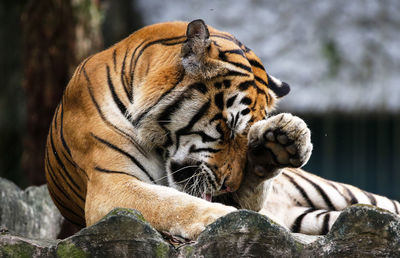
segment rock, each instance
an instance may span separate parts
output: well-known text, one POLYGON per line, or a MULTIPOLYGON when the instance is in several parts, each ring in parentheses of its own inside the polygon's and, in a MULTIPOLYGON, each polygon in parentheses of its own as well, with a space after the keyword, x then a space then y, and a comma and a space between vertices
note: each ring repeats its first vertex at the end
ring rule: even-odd
POLYGON ((142 215, 135 210, 118 208, 112 211, 100 221, 94 225, 84 229, 67 239, 59 243, 57 250, 57 254, 62 257, 71 257, 69 254, 76 252, 89 255, 91 257, 168 257, 175 256, 176 252, 172 246, 163 239, 159 232, 154 229, 149 223, 145 221, 142 215))
POLYGON ((275 223, 270 219, 255 212, 246 210, 241 210, 229 214, 207 227, 205 231, 200 234, 197 243, 190 246, 185 246, 182 251, 185 257, 219 257, 223 256, 232 257, 247 257, 251 256, 258 257, 270 256, 291 257, 304 247, 300 244, 298 244, 287 230, 275 223))
POLYGON ((29 187, 25 190, 20 189, 10 181, 0 178, 0 231, 9 231, 15 234, 30 238, 55 239, 59 233, 63 217, 53 203, 47 189, 46 185, 38 187, 29 187))
POLYGON ((131 209, 127 209, 117 208, 112 211, 100 221, 94 225, 81 230, 76 234, 64 240, 35 240, 14 236, 7 234, 0 236, 0 257, 79 257, 177 257, 177 252, 173 246, 166 242, 158 232, 147 223, 139 212, 131 209))
POLYGON ((36 240, 15 236, 5 232, 0 235, 0 257, 131 257, 276 257, 374 257, 378 256, 391 257, 398 257, 400 253, 400 217, 384 210, 365 205, 358 205, 346 209, 340 216, 327 236, 309 236, 291 233, 268 218, 252 211, 242 210, 228 214, 207 227, 205 231, 201 233, 197 241, 176 247, 166 242, 160 234, 146 222, 141 214, 135 210, 118 208, 112 211, 95 225, 91 226, 64 240, 36 240))
POLYGON ((310 245, 307 252, 316 256, 316 250, 319 250, 319 256, 330 257, 400 257, 400 217, 385 210, 369 205, 355 205, 344 210, 337 220, 328 234, 324 237, 310 245))

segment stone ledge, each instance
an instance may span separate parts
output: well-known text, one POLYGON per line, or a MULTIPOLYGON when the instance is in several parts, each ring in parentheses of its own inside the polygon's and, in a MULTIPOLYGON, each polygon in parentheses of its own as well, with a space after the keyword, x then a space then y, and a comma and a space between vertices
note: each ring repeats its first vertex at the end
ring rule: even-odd
POLYGON ((148 224, 139 212, 131 209, 115 209, 95 225, 81 230, 76 234, 64 240, 36 240, 15 236, 5 233, 0 236, 0 257, 110 257, 128 256, 137 257, 218 257, 231 255, 235 257, 244 256, 261 257, 265 256, 282 257, 349 257, 382 256, 391 257, 398 256, 400 252, 400 217, 384 210, 365 205, 356 205, 345 210, 340 216, 327 236, 306 236, 299 234, 292 234, 266 217, 251 211, 242 210, 229 214, 210 225, 201 234, 196 242, 178 247, 173 246, 163 239, 162 235, 148 224))
POLYGON ((55 206, 48 192, 47 186, 43 185, 38 187, 32 186, 22 190, 12 182, 4 178, 0 178, 0 233, 8 231, 12 232, 15 235, 19 235, 31 238, 51 239, 55 239, 59 233, 61 225, 63 221, 63 217, 55 206))

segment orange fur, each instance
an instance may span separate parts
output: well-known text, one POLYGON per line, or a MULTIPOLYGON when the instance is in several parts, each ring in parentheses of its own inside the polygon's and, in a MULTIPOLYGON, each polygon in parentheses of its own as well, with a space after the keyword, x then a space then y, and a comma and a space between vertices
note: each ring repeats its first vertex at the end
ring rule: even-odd
MULTIPOLYGON (((54 201, 64 216, 77 225, 83 226, 95 223, 115 207, 125 207, 138 209, 150 223, 160 230, 169 230, 173 233, 193 238, 207 225, 219 217, 236 209, 231 207, 209 202, 164 186, 152 184, 145 175, 138 172, 138 165, 132 159, 143 159, 167 140, 169 134, 161 131, 157 115, 152 113, 142 121, 140 115, 157 106, 157 102, 170 91, 174 90, 173 94, 167 95, 166 99, 176 97, 180 90, 197 82, 203 83, 209 91, 205 94, 195 93, 186 97, 201 101, 209 100, 213 107, 209 109, 207 117, 211 118, 219 112, 214 106, 214 96, 222 90, 212 89, 215 83, 222 83, 228 71, 234 71, 249 74, 246 78, 238 77, 230 78, 232 87, 223 89, 225 96, 237 93, 237 87, 244 79, 253 80, 255 85, 264 91, 264 95, 258 93, 254 86, 242 91, 251 99, 251 119, 248 126, 265 117, 267 110, 272 110, 275 104, 275 95, 267 88, 268 79, 264 70, 250 64, 248 59, 253 59, 261 64, 258 58, 229 34, 208 27, 211 41, 205 45, 199 39, 192 42, 197 47, 188 50, 196 52, 193 58, 198 61, 199 71, 187 69, 182 62, 187 54, 181 51, 187 40, 186 31, 188 24, 183 22, 172 22, 145 27, 110 48, 88 58, 78 67, 66 89, 60 105, 55 114, 47 141, 46 160, 46 175, 49 189, 54 201), (229 63, 219 58, 221 50, 232 50, 243 51, 243 55, 229 54, 229 63), (235 64, 240 64, 252 69, 247 71, 235 64), (262 79, 266 84, 254 79, 254 75, 262 79), (105 168, 114 171, 105 173, 105 168)), ((238 189, 242 181, 247 149, 246 130, 231 141, 223 141, 217 146, 222 150, 210 158, 209 163, 218 168, 215 173, 219 183, 223 178, 232 191, 238 189)), ((228 140, 232 129, 227 124, 229 114, 224 111, 221 129, 228 140)), ((194 100, 192 110, 188 109, 188 114, 193 116, 200 106, 194 100)), ((157 161, 152 161, 145 165, 156 167, 157 161)))

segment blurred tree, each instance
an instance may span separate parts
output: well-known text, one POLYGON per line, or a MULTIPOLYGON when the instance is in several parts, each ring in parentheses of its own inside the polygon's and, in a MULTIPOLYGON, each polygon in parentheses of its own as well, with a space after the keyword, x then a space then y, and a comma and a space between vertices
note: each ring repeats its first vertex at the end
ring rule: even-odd
POLYGON ((44 153, 47 134, 54 111, 71 76, 77 64, 89 55, 99 51, 102 47, 100 2, 95 0, 44 0, 40 1, 30 0, 26 3, 22 16, 23 46, 23 68, 24 78, 23 85, 25 92, 27 109, 26 116, 26 133, 24 139, 24 150, 22 160, 22 166, 31 184, 38 185, 45 183, 44 170, 44 153))
POLYGON ((104 37, 104 45, 108 47, 121 40, 136 30, 144 26, 142 17, 141 12, 138 8, 136 0, 119 0, 117 1, 102 1, 102 6, 104 10, 104 21, 102 25, 102 33, 104 37))
POLYGON ((12 1, 0 1, 0 91, 0 176, 4 177, 16 182, 23 187, 28 184, 26 177, 22 176, 20 161, 22 153, 22 137, 24 130, 25 107, 23 90, 21 86, 22 79, 21 65, 22 67, 21 40, 21 34, 20 17, 22 8, 24 4, 24 0, 16 0, 12 1))

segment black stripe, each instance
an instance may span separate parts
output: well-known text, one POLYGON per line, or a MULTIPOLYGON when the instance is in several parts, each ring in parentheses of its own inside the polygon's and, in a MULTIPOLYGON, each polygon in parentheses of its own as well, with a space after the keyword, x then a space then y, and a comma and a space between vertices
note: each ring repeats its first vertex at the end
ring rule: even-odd
POLYGON ((224 133, 220 125, 221 124, 217 124, 216 128, 217 132, 221 135, 220 136, 219 138, 223 140, 224 138, 224 133))
POLYGON ((153 183, 155 183, 154 179, 152 178, 148 172, 138 160, 134 157, 125 151, 121 149, 115 145, 99 137, 92 133, 91 132, 91 136, 103 144, 112 149, 129 158, 138 168, 142 170, 153 183))
MULTIPOLYGON (((263 79, 255 75, 254 77, 257 82, 259 82, 268 88, 269 86, 263 79)), ((259 88, 256 84, 255 87, 257 91, 259 94, 263 94, 267 95, 264 89, 259 88)))
POLYGON ((113 65, 115 74, 117 72, 116 69, 117 64, 116 63, 116 50, 118 49, 114 48, 112 55, 113 59, 113 65))
POLYGON ((223 84, 226 89, 229 88, 230 88, 231 85, 231 81, 229 80, 223 80, 223 84))
POLYGON ((58 114, 60 106, 60 103, 59 103, 56 108, 55 113, 54 121, 53 121, 55 129, 57 130, 57 126, 58 114))
POLYGON ((180 109, 183 102, 186 98, 187 97, 183 94, 177 99, 171 103, 158 115, 157 120, 157 121, 160 126, 166 133, 167 140, 165 141, 164 146, 165 147, 172 145, 172 140, 170 130, 166 128, 166 125, 170 123, 171 116, 177 111, 180 109))
POLYGON ((189 88, 194 89, 204 94, 207 93, 208 90, 205 84, 203 83, 198 82, 196 83, 195 83, 189 86, 189 88))
POLYGON ((329 197, 323 189, 316 183, 310 179, 306 177, 305 176, 298 173, 296 173, 296 175, 302 178, 311 184, 314 188, 322 197, 325 203, 330 210, 337 210, 333 204, 329 197))
POLYGON ((223 34, 211 34, 210 37, 215 37, 224 39, 230 41, 234 43, 241 48, 246 52, 250 51, 250 49, 245 46, 239 41, 235 38, 229 35, 223 34), (243 48, 244 46, 244 50, 243 48))
POLYGON ((202 105, 198 112, 192 117, 188 124, 188 125, 181 129, 179 129, 177 133, 179 134, 181 132, 185 132, 191 129, 198 120, 207 112, 210 107, 210 101, 207 101, 206 103, 202 105))
MULTIPOLYGON (((68 193, 65 192, 65 189, 61 189, 59 185, 55 182, 59 182, 60 181, 55 178, 55 173, 53 169, 47 155, 46 164, 47 170, 51 180, 53 181, 53 184, 57 189, 64 197, 66 200, 70 200, 71 198, 68 193)), ((79 207, 80 209, 80 206, 76 206, 79 207)), ((48 156, 48 151, 47 154, 48 156)))
POLYGON ((217 93, 214 97, 214 101, 216 106, 221 110, 225 109, 224 108, 224 93, 222 92, 217 93))
POLYGON ((249 63, 253 66, 259 68, 263 70, 265 70, 264 66, 259 62, 256 60, 252 59, 248 59, 249 63))
POLYGON ((221 149, 207 148, 197 148, 193 145, 192 145, 189 150, 190 153, 207 152, 213 153, 217 153, 221 151, 221 149))
POLYGON ((269 87, 268 86, 268 83, 263 79, 260 77, 255 75, 255 80, 259 82, 265 86, 269 87))
MULTIPOLYGON (((64 159, 68 161, 75 169, 79 169, 82 173, 83 172, 87 179, 89 179, 88 175, 85 170, 84 170, 75 163, 72 159, 72 155, 70 149, 65 140, 63 130, 63 116, 64 114, 63 103, 62 100, 60 104, 61 108, 61 112, 60 131, 60 138, 63 146, 66 150, 69 156, 69 158, 62 150, 61 152, 63 155, 64 159)), ((74 172, 76 172, 75 170, 74 172)))
POLYGON ((216 82, 215 84, 214 82, 214 87, 218 89, 221 89, 222 85, 222 83, 220 82, 216 82))
MULTIPOLYGON (((81 191, 81 188, 79 186, 73 179, 70 175, 61 159, 60 158, 55 147, 53 139, 53 132, 51 126, 50 128, 50 140, 51 146, 53 151, 51 152, 54 156, 55 157, 58 164, 60 166, 64 173, 68 178, 71 183, 80 191, 81 191)), ((83 201, 84 201, 84 198, 78 194, 79 193, 75 191, 74 187, 71 186, 65 178, 62 172, 60 174, 69 186, 74 193, 83 201)))
POLYGON ((328 213, 329 212, 331 211, 325 210, 321 212, 316 215, 317 218, 324 214, 328 213))
POLYGON ((235 96, 230 97, 227 101, 226 107, 228 108, 232 106, 234 102, 237 97, 237 95, 233 95, 235 96))
POLYGON ((223 53, 236 54, 240 55, 244 57, 246 57, 242 50, 240 49, 231 49, 233 50, 228 50, 222 51, 223 53))
POLYGON ((184 72, 180 73, 180 76, 174 86, 169 89, 161 95, 159 99, 157 100, 155 104, 148 108, 140 114, 138 115, 136 119, 132 121, 132 123, 136 128, 140 122, 150 111, 151 110, 157 106, 160 102, 162 100, 175 89, 176 86, 182 81, 184 77, 184 72))
POLYGON ((176 137, 176 147, 177 145, 175 152, 177 151, 179 146, 180 140, 180 136, 189 133, 191 128, 195 125, 194 124, 204 116, 210 107, 210 101, 207 101, 206 103, 202 105, 198 112, 194 115, 186 126, 180 129, 175 133, 176 137))
POLYGON ((249 74, 245 73, 243 73, 236 71, 229 70, 228 73, 225 74, 225 77, 232 76, 247 77, 249 77, 249 74))
POLYGON ((95 168, 96 171, 107 173, 114 173, 127 175, 133 177, 137 178, 135 176, 127 172, 122 171, 118 171, 112 170, 101 168, 97 166, 95 168))
POLYGON ((244 91, 248 89, 249 87, 254 85, 254 81, 252 80, 248 80, 250 81, 245 81, 241 83, 240 83, 238 87, 240 91, 244 91))
POLYGON ((322 229, 321 231, 321 235, 326 235, 329 231, 329 227, 330 213, 326 213, 326 215, 324 217, 322 229))
POLYGON ((218 140, 218 138, 213 138, 213 137, 208 135, 202 131, 187 131, 189 132, 185 132, 179 135, 182 135, 180 136, 187 135, 198 135, 202 138, 202 142, 205 143, 210 142, 214 142, 218 140))
POLYGON ((351 201, 351 199, 350 199, 346 196, 340 191, 339 190, 336 185, 333 182, 326 180, 323 181, 326 183, 336 190, 336 192, 347 202, 345 203, 350 203, 351 201))
POLYGON ((283 172, 282 174, 287 177, 292 184, 293 185, 295 186, 297 190, 301 193, 302 196, 306 201, 309 207, 311 207, 315 209, 315 205, 314 205, 305 191, 294 179, 294 178, 288 175, 287 173, 283 172))
POLYGON ((108 65, 106 65, 107 76, 107 80, 109 88, 111 92, 113 99, 115 103, 118 107, 118 108, 124 117, 127 113, 127 110, 125 106, 120 99, 115 91, 114 84, 113 86, 112 80, 110 74, 110 70, 108 65))
POLYGON ((252 100, 248 97, 243 97, 240 101, 241 104, 250 105, 252 102, 252 100))
POLYGON ((132 99, 132 89, 129 89, 127 85, 128 85, 128 81, 127 83, 125 73, 126 61, 127 55, 129 51, 129 48, 127 48, 125 52, 124 58, 121 67, 121 78, 120 78, 124 89, 128 99, 131 103, 132 99))
POLYGON ((244 116, 250 113, 250 109, 248 108, 244 109, 239 113, 244 116))
POLYGON ((368 198, 370 201, 372 205, 376 206, 377 204, 377 203, 376 199, 374 195, 368 192, 364 191, 362 191, 368 198))
POLYGON ((63 132, 63 115, 64 113, 62 101, 60 104, 61 108, 61 113, 60 130, 60 136, 63 147, 66 149, 67 153, 71 156, 71 152, 70 149, 67 144, 64 137, 63 132))
POLYGON ((129 70, 130 74, 130 88, 133 89, 134 70, 132 66, 133 66, 134 59, 135 55, 138 50, 145 42, 144 40, 143 42, 142 42, 138 45, 137 45, 132 54, 130 60, 129 70))
POLYGON ((236 41, 233 37, 223 34, 211 34, 210 37, 215 37, 220 38, 233 42, 239 46, 237 43, 237 39, 236 41))
MULTIPOLYGON (((237 67, 245 70, 249 72, 252 72, 252 68, 244 64, 228 60, 228 58, 226 56, 227 51, 220 51, 219 54, 219 58, 223 61, 227 62, 237 67)), ((243 51, 239 50, 237 50, 241 52, 243 51)), ((243 55, 244 57, 244 54, 243 55)))
POLYGON ((291 227, 291 231, 294 233, 300 233, 302 221, 305 216, 310 213, 316 210, 314 208, 310 208, 305 211, 305 212, 298 216, 294 222, 291 227))
MULTIPOLYGON (((131 73, 131 84, 133 83, 134 71, 136 67, 136 65, 139 59, 145 50, 149 47, 155 44, 158 44, 163 43, 165 46, 165 43, 168 43, 168 41, 182 39, 187 37, 185 36, 179 36, 177 37, 165 38, 156 40, 149 42, 142 47, 134 61, 132 69, 130 69, 131 73)), ((132 56, 132 59, 135 54, 136 50, 145 42, 142 42, 135 50, 132 56)), ((177 44, 181 43, 182 42, 178 42, 177 44)), ((132 62, 131 63, 132 65, 132 62)))
MULTIPOLYGON (((64 196, 64 200, 71 204, 78 209, 79 214, 77 214, 74 210, 70 209, 68 205, 67 205, 57 197, 56 193, 52 189, 50 184, 48 184, 48 189, 50 193, 53 200, 58 203, 58 207, 60 207, 82 220, 84 220, 84 211, 80 205, 74 201, 73 201, 69 195, 64 192, 56 182, 58 182, 51 173, 48 173, 52 182, 52 186, 53 184, 59 192, 64 196)), ((53 174, 54 173, 53 169, 47 159, 46 167, 49 172, 50 170, 53 174)), ((81 225, 80 221, 78 225, 81 225)))
POLYGON ((162 42, 161 44, 165 46, 170 46, 175 45, 182 44, 186 42, 186 38, 185 40, 183 40, 172 42, 162 42))
POLYGON ((163 125, 169 124, 171 121, 171 116, 177 112, 181 107, 183 103, 183 102, 186 98, 187 97, 183 94, 182 93, 176 100, 171 103, 159 114, 157 118, 158 124, 166 130, 166 131, 170 131, 163 127, 165 126, 163 125))
MULTIPOLYGON (((75 169, 74 172, 77 173, 79 173, 75 170, 80 170, 86 177, 88 181, 89 179, 88 174, 87 174, 85 170, 84 170, 80 167, 72 160, 68 157, 67 156, 64 152, 61 152, 63 156, 64 159, 68 161, 68 163, 72 165, 75 169)), ((78 175, 79 177, 79 174, 78 175)))
POLYGON ((239 120, 239 114, 240 116, 239 112, 237 113, 236 114, 234 119, 233 126, 230 128, 233 129, 237 127, 237 124, 239 120))
POLYGON ((93 90, 92 87, 91 82, 87 74, 85 68, 83 72, 87 83, 87 88, 92 101, 100 117, 106 125, 107 125, 114 129, 114 131, 128 140, 133 144, 142 155, 146 157, 147 155, 146 153, 141 147, 130 135, 119 128, 107 120, 94 96, 93 90))
POLYGON ((214 116, 209 122, 210 124, 214 121, 216 120, 220 120, 224 118, 223 117, 222 113, 218 113, 215 115, 214 116))
POLYGON ((89 60, 93 57, 93 55, 89 57, 84 60, 81 65, 78 69, 79 69, 78 72, 77 77, 80 77, 81 73, 85 67, 85 66, 89 60))
POLYGON ((227 60, 225 61, 233 65, 249 72, 252 72, 252 68, 241 63, 231 61, 227 60))
POLYGON ((343 184, 341 186, 345 189, 350 198, 350 205, 356 204, 360 202, 358 200, 355 196, 351 190, 343 184))
MULTIPOLYGON (((59 182, 53 175, 49 173, 50 177, 50 179, 55 187, 62 195, 66 201, 75 203, 74 204, 74 207, 78 208, 79 212, 83 214, 84 214, 84 211, 81 206, 73 201, 69 195, 64 190, 66 189, 61 189, 57 182, 59 182)), ((50 164, 48 160, 46 166, 48 170, 53 172, 54 173, 53 169, 50 164)), ((53 191, 53 194, 56 195, 52 188, 48 184, 48 189, 53 191)), ((61 204, 63 204, 63 206, 68 206, 64 203, 60 201, 61 204)), ((74 212, 72 212, 78 216, 81 216, 74 212)))
POLYGON ((80 227, 85 227, 84 219, 81 217, 85 216, 83 212, 82 215, 80 215, 75 212, 67 206, 63 204, 63 203, 52 190, 49 186, 48 189, 48 190, 53 200, 57 205, 57 206, 59 209, 63 209, 70 214, 69 216, 63 214, 63 215, 67 220, 76 225, 80 227), (76 217, 77 217, 79 221, 73 220, 71 217, 71 214, 76 217), (83 223, 80 222, 83 221, 83 223))

